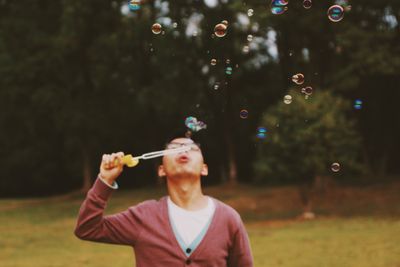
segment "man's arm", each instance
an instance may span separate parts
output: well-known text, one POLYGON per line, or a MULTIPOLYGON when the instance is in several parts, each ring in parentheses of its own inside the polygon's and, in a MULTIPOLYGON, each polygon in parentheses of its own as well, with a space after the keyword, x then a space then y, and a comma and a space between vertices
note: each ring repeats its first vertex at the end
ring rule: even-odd
POLYGON ((134 245, 139 235, 141 226, 141 209, 137 207, 129 209, 123 212, 114 215, 104 216, 104 211, 108 199, 114 189, 111 188, 98 178, 95 183, 88 193, 87 196, 80 209, 77 224, 74 232, 77 237, 84 240, 95 241, 100 242, 117 244, 134 245))
POLYGON ((134 245, 140 233, 141 220, 143 209, 137 206, 121 213, 109 216, 104 216, 103 214, 108 200, 114 190, 112 185, 115 185, 115 181, 122 171, 123 167, 121 160, 124 154, 121 152, 108 155, 103 155, 102 161, 100 167, 100 172, 99 177, 95 182, 93 186, 89 191, 85 200, 80 209, 77 224, 74 232, 77 237, 86 240, 118 244, 134 245))
POLYGON ((248 236, 242 221, 239 218, 239 225, 238 229, 235 233, 233 239, 234 240, 231 249, 229 250, 228 263, 228 267, 253 267, 253 259, 248 236))

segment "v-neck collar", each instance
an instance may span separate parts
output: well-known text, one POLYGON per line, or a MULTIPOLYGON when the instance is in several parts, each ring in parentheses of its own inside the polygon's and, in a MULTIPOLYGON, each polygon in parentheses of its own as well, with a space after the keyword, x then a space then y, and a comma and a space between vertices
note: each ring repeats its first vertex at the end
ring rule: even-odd
POLYGON ((199 243, 195 250, 188 256, 185 253, 182 249, 174 233, 172 223, 170 219, 169 214, 167 199, 167 195, 161 199, 163 211, 163 215, 164 219, 168 222, 167 227, 168 228, 167 233, 169 237, 169 238, 177 250, 179 250, 181 255, 185 258, 189 258, 194 257, 203 250, 203 249, 205 245, 204 245, 210 237, 210 233, 214 231, 215 226, 219 216, 219 210, 220 206, 217 200, 211 197, 210 197, 213 202, 214 200, 215 208, 214 212, 213 214, 209 225, 207 231, 204 235, 202 239, 199 243))

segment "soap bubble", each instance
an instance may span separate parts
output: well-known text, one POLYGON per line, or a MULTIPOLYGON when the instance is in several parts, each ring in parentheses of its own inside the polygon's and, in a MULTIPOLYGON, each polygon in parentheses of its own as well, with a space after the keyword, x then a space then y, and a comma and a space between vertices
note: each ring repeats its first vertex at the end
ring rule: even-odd
POLYGON ((264 127, 258 127, 257 130, 257 135, 256 133, 257 138, 262 139, 264 139, 266 136, 267 129, 264 127))
POLYGON ((282 14, 289 9, 288 8, 286 5, 288 4, 288 1, 284 0, 272 0, 271 5, 271 12, 276 15, 282 14))
POLYGON ((248 9, 247 14, 249 17, 253 16, 254 10, 252 9, 248 9))
POLYGON ((308 87, 305 87, 301 89, 301 93, 306 94, 304 95, 308 96, 312 95, 313 91, 313 88, 310 86, 306 86, 308 87))
POLYGON ((285 104, 291 104, 292 102, 292 96, 290 95, 285 95, 284 98, 284 100, 283 100, 285 104))
POLYGON ((253 39, 253 35, 249 34, 247 37, 247 41, 251 42, 253 39))
POLYGON ((222 23, 218 24, 217 24, 214 29, 214 32, 217 37, 224 37, 226 35, 227 31, 227 25, 226 25, 222 23))
POLYGON ((140 9, 141 5, 141 1, 139 0, 131 0, 129 1, 128 2, 128 6, 131 11, 136 11, 140 9))
POLYGON ((245 45, 244 47, 243 45, 242 52, 245 54, 249 53, 250 49, 248 45, 245 45))
POLYGON ((334 163, 332 163, 331 168, 332 171, 335 172, 339 172, 340 170, 340 164, 336 162, 334 163))
POLYGON ((226 61, 226 64, 230 64, 230 59, 226 59, 225 63, 226 61))
POLYGON ((217 82, 215 83, 213 88, 215 89, 213 90, 218 90, 220 85, 220 84, 221 83, 217 82))
POLYGON ((204 122, 200 121, 198 121, 196 117, 190 116, 185 119, 185 123, 186 127, 190 129, 191 131, 196 132, 200 131, 200 130, 208 128, 207 127, 207 126, 204 122))
POLYGON ((362 109, 362 102, 363 104, 362 100, 358 99, 357 98, 354 102, 354 108, 358 110, 362 109))
POLYGON ((217 60, 215 59, 211 59, 211 65, 214 66, 217 64, 217 60))
POLYGON ((300 85, 304 83, 305 78, 303 74, 299 73, 292 76, 292 81, 298 85, 300 85))
POLYGON ((179 23, 175 22, 172 24, 173 28, 177 28, 178 24, 179 23))
POLYGON ((329 20, 331 20, 333 22, 338 22, 342 20, 344 16, 344 10, 342 6, 338 5, 334 5, 330 7, 327 12, 329 20))
POLYGON ((231 75, 232 73, 232 67, 227 67, 225 71, 226 74, 231 75))
POLYGON ((228 21, 227 20, 223 20, 221 23, 227 26, 228 26, 228 21))
POLYGON ((249 118, 248 117, 248 111, 245 109, 244 109, 240 111, 240 118, 245 119, 249 118))
POLYGON ((312 6, 312 0, 304 0, 303 3, 303 7, 306 9, 310 9, 312 6))
POLYGON ((161 24, 157 23, 155 23, 151 26, 153 27, 151 28, 153 33, 156 34, 160 34, 162 30, 162 28, 161 24))
POLYGON ((272 14, 277 15, 283 14, 283 13, 287 11, 288 8, 286 6, 282 7, 284 6, 275 6, 271 7, 271 10, 272 14))
POLYGON ((287 0, 272 0, 272 4, 282 6, 288 5, 289 1, 287 0))

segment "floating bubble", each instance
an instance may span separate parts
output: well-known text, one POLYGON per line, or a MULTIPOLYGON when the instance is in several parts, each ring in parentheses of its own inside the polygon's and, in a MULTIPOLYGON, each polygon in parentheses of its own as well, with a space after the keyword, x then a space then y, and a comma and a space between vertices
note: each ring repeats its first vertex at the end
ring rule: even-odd
POLYGON ((310 9, 312 6, 312 0, 304 0, 303 3, 303 7, 306 9, 310 9))
POLYGON ((313 91, 313 88, 310 86, 306 86, 308 87, 305 87, 301 89, 301 93, 306 94, 304 95, 308 96, 312 95, 313 91))
POLYGON ((226 59, 226 64, 230 64, 230 59, 226 59))
POLYGON ((279 15, 282 14, 288 10, 289 9, 285 6, 274 6, 272 7, 271 8, 271 13, 275 15, 279 15))
POLYGON ((222 23, 218 24, 217 24, 214 29, 214 32, 217 37, 224 37, 226 35, 227 31, 227 25, 226 25, 222 23))
POLYGON ((292 96, 290 95, 285 95, 284 98, 283 102, 286 104, 291 104, 292 102, 292 96))
POLYGON ((228 26, 228 21, 227 20, 223 20, 221 23, 227 26, 228 26))
POLYGON ((232 73, 232 67, 227 67, 225 71, 226 74, 231 75, 232 73))
POLYGON ((140 9, 141 5, 141 1, 139 0, 131 0, 129 1, 128 2, 128 6, 131 11, 136 11, 140 9))
POLYGON ((305 78, 303 74, 299 73, 292 76, 292 81, 298 85, 300 85, 304 83, 305 78))
POLYGON ((336 162, 334 163, 332 163, 331 168, 332 171, 335 172, 339 172, 340 170, 340 164, 336 162))
POLYGON ((218 90, 220 85, 220 84, 221 83, 217 82, 215 83, 213 88, 215 89, 213 90, 218 90))
POLYGON ((247 37, 247 41, 251 42, 253 39, 253 35, 249 34, 247 37))
POLYGON ((178 24, 179 23, 175 22, 172 24, 173 28, 177 28, 178 24))
POLYGON ((354 108, 358 110, 362 109, 362 100, 358 99, 357 98, 354 102, 354 108))
POLYGON ((344 16, 344 10, 342 6, 338 5, 334 5, 330 7, 327 12, 329 20, 331 20, 333 22, 338 22, 342 20, 344 16))
POLYGON ((243 45, 242 52, 245 54, 249 53, 250 49, 248 45, 245 45, 244 47, 243 45))
POLYGON ((265 139, 266 135, 265 133, 258 133, 256 134, 257 138, 261 139, 265 139))
POLYGON ((253 16, 254 10, 252 9, 248 9, 247 14, 249 17, 253 16))
POLYGON ((247 119, 248 117, 248 111, 245 109, 244 109, 240 111, 240 118, 243 119, 247 119))
POLYGON ((186 127, 190 129, 191 131, 196 132, 200 131, 200 130, 208 128, 207 127, 207 126, 204 122, 200 121, 198 121, 196 117, 190 116, 185 119, 185 123, 186 127))
POLYGON ((278 15, 282 14, 289 9, 288 8, 286 5, 288 4, 288 1, 284 0, 272 0, 271 5, 271 10, 272 14, 278 15))
POLYGON ((155 23, 153 24, 151 29, 154 34, 160 34, 162 30, 162 28, 161 24, 157 23, 155 23))
POLYGON ((283 6, 288 5, 289 1, 287 0, 272 0, 272 4, 275 5, 283 6))
POLYGON ((217 60, 215 59, 211 59, 211 65, 214 66, 217 64, 217 60))

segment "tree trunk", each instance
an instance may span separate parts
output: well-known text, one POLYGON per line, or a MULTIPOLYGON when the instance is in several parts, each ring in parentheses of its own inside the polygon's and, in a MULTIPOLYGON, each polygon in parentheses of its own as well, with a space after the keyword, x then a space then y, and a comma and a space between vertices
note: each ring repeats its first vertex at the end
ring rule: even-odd
POLYGON ((83 183, 81 191, 84 193, 87 193, 91 187, 92 182, 91 179, 92 175, 91 171, 90 158, 89 154, 86 148, 84 148, 82 149, 83 167, 83 183))

